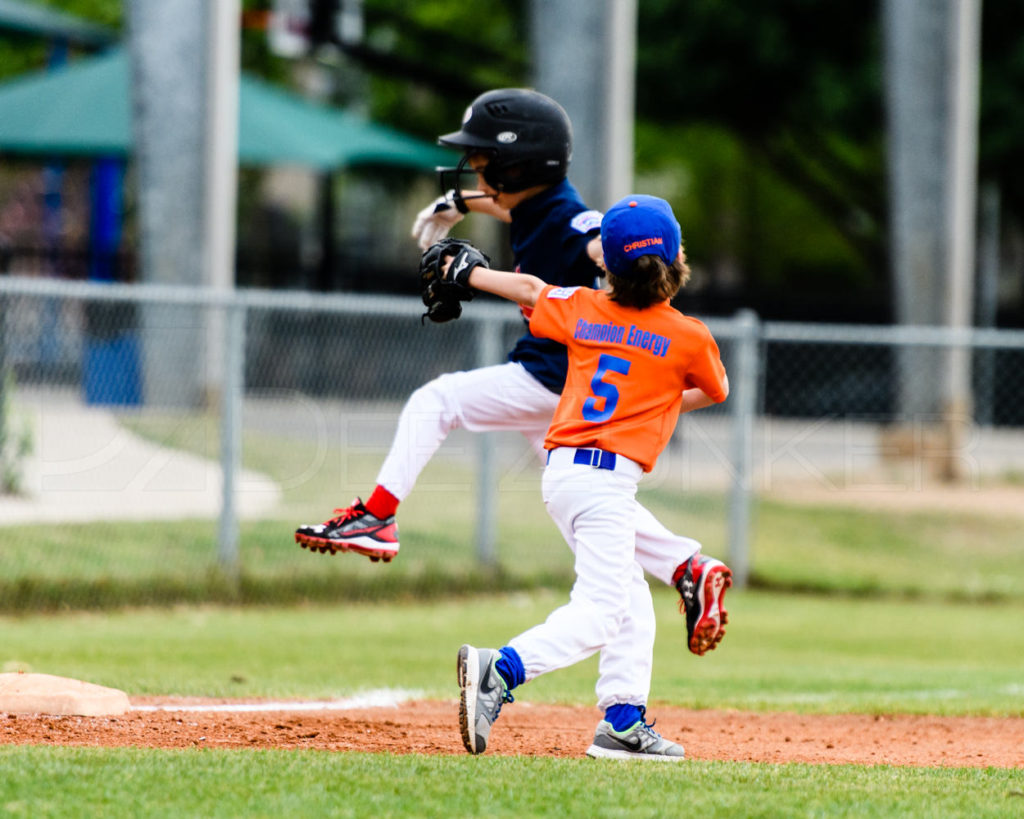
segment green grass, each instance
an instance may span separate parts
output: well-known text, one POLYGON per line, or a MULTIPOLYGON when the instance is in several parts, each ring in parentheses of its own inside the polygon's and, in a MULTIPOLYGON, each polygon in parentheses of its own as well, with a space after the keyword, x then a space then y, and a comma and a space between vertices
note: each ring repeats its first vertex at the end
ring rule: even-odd
MULTIPOLYGON (((191 602, 297 602, 445 596, 484 587, 501 592, 543 586, 564 589, 573 581, 569 554, 540 502, 539 491, 517 489, 499 492, 498 566, 479 566, 474 543, 474 494, 436 490, 435 478, 451 476, 456 467, 441 461, 430 466, 423 484, 401 507, 402 554, 390 565, 374 564, 351 555, 319 556, 297 548, 291 534, 298 523, 325 518, 333 505, 346 502, 355 492, 335 490, 332 501, 324 500, 289 517, 242 522, 240 536, 240 581, 234 582, 218 571, 216 521, 110 522, 61 526, 31 525, 4 527, 0 559, 0 612, 191 602)), ((751 553, 751 582, 756 588, 936 600, 1024 600, 1024 551, 1019 546, 1019 521, 954 513, 876 513, 842 508, 807 508, 762 502, 756 506, 751 553)), ((642 499, 669 528, 701 539, 706 553, 726 558, 724 499, 706 495, 680 495, 660 490, 641 493, 642 499)))
POLYGON ((837 591, 861 594, 881 593, 974 600, 1024 598, 1024 551, 1020 542, 1021 519, 937 512, 885 513, 839 508, 804 508, 775 503, 759 503, 756 514, 756 533, 752 547, 755 581, 766 586, 828 592, 837 591))
MULTIPOLYGON (((492 595, 447 601, 248 608, 214 606, 0 617, 0 670, 24 669, 89 680, 135 694, 333 698, 378 688, 412 689, 432 698, 454 698, 453 657, 461 642, 498 646, 541 620, 567 598, 563 592, 538 592, 506 596, 492 595)), ((975 605, 798 596, 759 592, 729 593, 731 623, 726 641, 711 655, 697 659, 684 649, 685 630, 669 590, 660 590, 655 599, 659 625, 652 689, 652 715, 658 702, 697 707, 832 713, 909 713, 1023 715, 1024 605, 1017 603, 975 605)), ((537 679, 516 694, 523 701, 574 703, 592 702, 597 658, 537 679)))
MULTIPOLYGON (((427 467, 400 513, 402 552, 386 567, 351 555, 331 557, 311 554, 296 547, 291 536, 298 523, 323 520, 332 508, 370 490, 383 453, 375 448, 340 450, 287 435, 250 432, 244 442, 245 466, 271 474, 283 486, 283 501, 269 519, 241 523, 239 573, 223 572, 217 563, 217 521, 191 520, 154 523, 120 522, 4 527, 0 562, 0 613, 179 603, 289 603, 444 597, 480 589, 512 591, 543 587, 566 589, 572 582, 571 558, 540 500, 537 468, 530 457, 501 471, 498 477, 498 565, 479 566, 475 544, 476 484, 464 440, 440 452, 427 467)), ((815 508, 764 501, 755 504, 751 545, 751 584, 756 588, 830 594, 931 600, 1024 601, 1024 550, 1019 547, 1019 521, 964 513, 875 512, 845 508, 815 508)), ((699 539, 709 554, 727 558, 727 499, 721 494, 677 490, 657 479, 639 496, 670 529, 699 539)), ((133 430, 161 443, 217 458, 217 420, 208 416, 165 417, 148 414, 126 421, 133 430)))
MULTIPOLYGON (((591 760, 520 757, 437 757, 294 751, 153 750, 0 746, 0 815, 35 817, 262 816, 668 816, 684 812, 710 816, 975 817, 1020 815, 1024 806, 1024 781, 1019 770, 787 765, 689 761, 680 766, 622 765, 591 760)), ((494 646, 537 622, 564 600, 564 592, 542 591, 442 601, 251 607, 186 606, 0 617, 0 670, 24 669, 85 679, 140 695, 335 698, 377 688, 402 688, 424 696, 452 699, 457 695, 452 660, 461 641, 494 646)), ((1024 604, 1015 602, 976 604, 752 592, 730 593, 730 634, 714 654, 696 659, 683 648, 683 628, 670 591, 661 588, 655 600, 659 623, 650 714, 657 718, 659 704, 817 713, 926 713, 1024 717, 1021 695, 1024 604)), ((597 664, 592 660, 546 675, 517 690, 517 703, 592 703, 597 664)))
MULTIPOLYGON (((499 567, 476 566, 474 544, 475 478, 466 458, 442 451, 427 468, 401 512, 402 552, 392 565, 309 554, 292 543, 292 529, 369 490, 383 452, 320 452, 298 439, 261 433, 245 436, 245 466, 270 474, 283 486, 284 498, 273 519, 242 523, 240 578, 225 575, 217 567, 216 521, 5 527, 0 555, 0 647, 0 671, 23 669, 80 678, 142 695, 335 698, 377 688, 403 688, 429 697, 454 698, 453 655, 461 642, 499 646, 564 602, 572 571, 569 555, 541 505, 535 466, 520 464, 499 479, 499 567)), ((650 716, 662 705, 817 713, 920 713, 1024 717, 1024 559, 1017 522, 979 515, 875 512, 759 502, 755 509, 751 551, 753 590, 729 593, 730 635, 714 654, 698 659, 687 653, 674 591, 655 589, 658 629, 650 716)), ((681 766, 623 766, 580 759, 436 757, 264 751, 168 751, 0 746, 0 816, 670 816, 1024 816, 1024 783, 1018 770, 777 765, 690 761, 681 766)), ((652 485, 640 497, 669 528, 700 539, 708 553, 726 556, 726 497, 652 485)), ((591 703, 596 675, 596 657, 518 689, 517 702, 591 703)), ((149 438, 217 458, 216 420, 144 417, 132 424, 149 438)))
POLYGON ((764 817, 795 816, 1003 817, 1021 814, 1022 805, 1020 773, 1003 769, 925 769, 849 766, 837 767, 701 762, 639 766, 581 760, 405 756, 263 751, 149 751, 133 749, 0 748, 0 810, 4 815, 43 817, 119 816, 248 817, 313 816, 498 816, 661 817, 679 815, 764 817))

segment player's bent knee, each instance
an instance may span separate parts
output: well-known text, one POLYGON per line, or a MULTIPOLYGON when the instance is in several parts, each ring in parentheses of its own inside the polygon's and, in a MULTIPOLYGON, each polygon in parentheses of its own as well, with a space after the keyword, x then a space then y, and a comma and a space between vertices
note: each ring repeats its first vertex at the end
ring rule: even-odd
POLYGON ((444 382, 447 376, 441 376, 416 389, 410 396, 406 404, 406 411, 417 416, 436 418, 446 430, 450 431, 460 425, 460 420, 456 402, 451 391, 444 382))

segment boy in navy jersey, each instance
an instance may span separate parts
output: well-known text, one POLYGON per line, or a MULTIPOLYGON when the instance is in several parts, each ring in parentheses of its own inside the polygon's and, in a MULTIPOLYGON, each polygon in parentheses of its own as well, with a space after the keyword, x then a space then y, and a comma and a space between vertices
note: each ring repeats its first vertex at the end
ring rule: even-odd
MULTIPOLYGON (((588 208, 566 177, 572 150, 571 123, 561 106, 541 93, 524 89, 500 89, 482 94, 467 108, 460 130, 440 137, 439 142, 465 152, 457 168, 442 171, 442 187, 449 173, 454 176, 454 188, 419 213, 412 233, 424 249, 445 236, 466 212, 484 213, 509 224, 514 266, 559 287, 596 286, 601 272, 601 213, 588 208), (462 173, 475 173, 478 190, 464 191, 457 181, 462 173)), ((376 560, 390 561, 400 549, 395 514, 400 502, 410 494, 421 471, 452 430, 461 427, 474 432, 517 430, 527 437, 539 457, 544 457, 543 442, 566 378, 567 358, 565 346, 529 333, 528 325, 504 364, 442 375, 415 391, 404 406, 390 450, 378 474, 376 486, 364 504, 358 497, 325 523, 300 526, 294 536, 301 546, 324 552, 353 551, 376 560)), ((726 612, 721 602, 726 586, 718 582, 712 591, 712 576, 729 572, 720 562, 701 554, 698 541, 671 533, 643 506, 638 504, 636 558, 647 572, 678 589, 686 615, 689 649, 698 656, 715 647, 725 634, 726 612)))

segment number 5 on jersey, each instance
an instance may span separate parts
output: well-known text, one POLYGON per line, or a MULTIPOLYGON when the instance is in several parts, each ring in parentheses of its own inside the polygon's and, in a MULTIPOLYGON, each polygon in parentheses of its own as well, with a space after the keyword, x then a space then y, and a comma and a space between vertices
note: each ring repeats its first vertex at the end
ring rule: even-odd
POLYGON ((609 371, 627 376, 631 364, 629 360, 608 354, 603 354, 599 357, 598 366, 590 384, 593 395, 585 400, 583 405, 582 414, 585 420, 595 423, 600 423, 609 419, 615 411, 619 398, 619 392, 615 385, 604 380, 609 371), (597 409, 598 399, 603 399, 603 405, 601 409, 597 409))

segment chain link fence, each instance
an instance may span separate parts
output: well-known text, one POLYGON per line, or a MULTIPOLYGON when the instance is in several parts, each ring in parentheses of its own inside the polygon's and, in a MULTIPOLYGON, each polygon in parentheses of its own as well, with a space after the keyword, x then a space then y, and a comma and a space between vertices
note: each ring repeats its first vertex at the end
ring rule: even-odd
MULTIPOLYGON (((131 602, 203 598, 216 588, 237 596, 241 584, 254 597, 284 576, 300 596, 318 584, 410 582, 410 575, 368 580, 366 560, 313 558, 291 543, 291 531, 370 491, 407 395, 438 374, 500 362, 524 328, 516 309, 483 296, 468 306, 460 322, 421 325, 422 306, 416 298, 244 290, 234 292, 0 277, 0 449, 3 609, 37 598, 88 603, 90 593, 150 575, 131 602)), ((757 495, 780 492, 909 491, 932 479, 953 478, 967 485, 1019 473, 1024 460, 1024 332, 761 323, 749 312, 732 318, 707 320, 721 347, 732 388, 728 402, 681 419, 673 441, 643 485, 643 497, 690 509, 719 551, 727 554, 741 584, 749 571, 750 508, 757 495), (946 370, 966 356, 967 394, 951 392, 946 370)), ((503 434, 476 436, 457 430, 444 445, 404 506, 412 523, 407 565, 427 576, 441 565, 473 582, 471 567, 540 566, 557 533, 546 526, 538 488, 540 467, 524 438, 503 434)))

